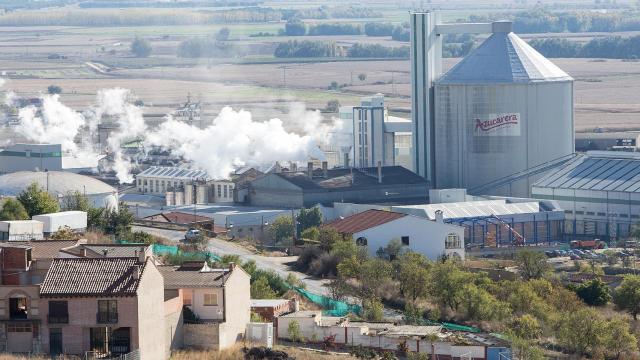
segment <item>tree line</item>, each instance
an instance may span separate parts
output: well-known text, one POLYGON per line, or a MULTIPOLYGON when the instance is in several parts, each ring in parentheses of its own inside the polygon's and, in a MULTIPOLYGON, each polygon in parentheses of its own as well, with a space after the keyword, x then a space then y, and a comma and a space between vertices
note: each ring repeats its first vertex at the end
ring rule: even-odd
POLYGON ((409 58, 410 50, 409 46, 393 47, 386 47, 379 44, 365 44, 357 43, 345 49, 336 45, 334 42, 326 41, 291 40, 291 41, 279 43, 274 51, 274 56, 278 58, 289 58, 308 57, 312 58, 325 57, 373 58, 396 58, 405 59, 409 58))
POLYGON ((533 39, 528 43, 546 57, 557 58, 601 58, 624 59, 636 59, 640 58, 640 36, 625 37, 615 36, 603 38, 595 38, 585 43, 581 43, 564 39, 553 38, 539 39, 533 39))
POLYGON ((584 11, 559 13, 548 11, 542 8, 538 8, 533 10, 520 12, 514 14, 506 13, 483 15, 472 15, 461 21, 478 22, 488 22, 497 19, 508 19, 513 21, 513 30, 518 33, 577 32, 601 32, 634 31, 640 30, 640 12, 633 10, 610 12, 605 13, 599 12, 590 12, 584 11))

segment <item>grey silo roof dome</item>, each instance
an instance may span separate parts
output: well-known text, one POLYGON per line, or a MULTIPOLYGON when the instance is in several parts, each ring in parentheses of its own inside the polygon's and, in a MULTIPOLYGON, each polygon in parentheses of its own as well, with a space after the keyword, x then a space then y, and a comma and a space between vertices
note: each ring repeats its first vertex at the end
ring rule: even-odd
POLYGON ((503 83, 521 83, 559 81, 569 81, 573 80, 570 76, 512 32, 495 32, 479 46, 449 71, 439 80, 439 84, 480 84, 503 83))
POLYGON ((21 171, 0 176, 0 195, 9 196, 16 196, 33 182, 43 188, 47 188, 47 182, 50 194, 60 194, 65 195, 71 191, 78 191, 87 195, 106 194, 111 194, 116 193, 116 189, 109 185, 99 180, 83 175, 67 172, 54 171, 44 172, 21 171))

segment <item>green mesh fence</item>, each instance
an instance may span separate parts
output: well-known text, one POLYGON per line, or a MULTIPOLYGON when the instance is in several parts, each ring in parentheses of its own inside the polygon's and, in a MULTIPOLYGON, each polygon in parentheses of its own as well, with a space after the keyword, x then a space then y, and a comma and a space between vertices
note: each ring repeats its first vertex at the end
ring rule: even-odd
POLYGON ((169 245, 153 244, 152 247, 154 255, 181 255, 187 258, 198 260, 204 260, 208 257, 213 261, 220 261, 221 259, 220 257, 210 252, 184 252, 180 251, 178 247, 169 245))
POLYGON ((323 314, 330 316, 345 316, 349 313, 353 313, 360 314, 362 308, 358 305, 349 304, 345 302, 335 300, 325 296, 312 293, 305 290, 301 288, 294 287, 295 290, 306 298, 310 301, 322 307, 323 309, 323 314))

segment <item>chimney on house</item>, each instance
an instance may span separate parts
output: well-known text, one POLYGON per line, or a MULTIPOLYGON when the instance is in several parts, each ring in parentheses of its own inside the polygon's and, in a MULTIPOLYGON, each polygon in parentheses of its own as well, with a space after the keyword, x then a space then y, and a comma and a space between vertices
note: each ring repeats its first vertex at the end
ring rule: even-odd
POLYGON ((323 161, 322 164, 323 177, 326 178, 328 178, 328 163, 327 161, 323 161))
POLYGON ((106 257, 107 257, 108 251, 108 249, 103 249, 102 252, 103 252, 103 256, 106 257))
POLYGON ((380 161, 378 161, 377 166, 377 171, 378 183, 382 183, 382 162, 380 161))
POLYGON ((441 210, 436 210, 435 215, 435 221, 438 223, 443 223, 443 211, 441 210))
POLYGON ((139 251, 138 252, 138 260, 140 263, 144 263, 146 260, 146 256, 144 247, 141 247, 139 251))
POLYGON ((236 266, 235 262, 230 262, 229 265, 229 271, 232 272, 235 270, 236 266))
POLYGON ((87 257, 87 252, 85 247, 82 247, 81 254, 82 257, 85 258, 87 257))
POLYGON ((313 179, 313 162, 308 162, 307 170, 309 179, 313 179))
POLYGON ((140 267, 136 265, 134 265, 133 273, 133 277, 135 280, 139 280, 140 276, 140 267))

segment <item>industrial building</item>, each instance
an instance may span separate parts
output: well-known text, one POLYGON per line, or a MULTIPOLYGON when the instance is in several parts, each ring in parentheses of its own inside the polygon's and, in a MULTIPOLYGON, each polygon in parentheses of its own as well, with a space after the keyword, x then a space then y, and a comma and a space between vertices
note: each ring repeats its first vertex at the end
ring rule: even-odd
POLYGON ((61 205, 63 205, 67 196, 76 192, 85 195, 88 199, 91 206, 117 210, 118 204, 118 193, 116 189, 109 185, 99 180, 86 176, 69 172, 53 171, 43 172, 25 171, 21 171, 0 176, 0 196, 6 196, 15 197, 33 183, 44 189, 50 194, 58 199, 61 205))
POLYGON ((464 227, 464 242, 468 247, 479 246, 496 246, 513 245, 519 243, 531 244, 548 243, 564 241, 565 214, 557 202, 550 200, 543 200, 516 198, 505 198, 489 196, 484 197, 467 195, 464 189, 430 190, 431 204, 397 205, 390 206, 362 204, 334 203, 331 208, 323 208, 323 212, 328 219, 346 217, 372 209, 383 210, 407 214, 427 219, 436 222, 440 213, 445 223, 464 227), (444 201, 438 204, 433 201, 444 201))
POLYGON ((411 13, 412 43, 411 55, 412 75, 412 105, 415 172, 429 179, 435 188, 465 187, 471 192, 526 197, 530 196, 530 186, 551 166, 568 160, 574 151, 573 79, 513 33, 510 22, 497 22, 486 24, 441 24, 438 12, 411 13), (442 35, 458 33, 491 33, 490 37, 448 72, 442 76, 442 35))
POLYGON ((174 167, 159 167, 153 166, 136 175, 136 185, 138 192, 165 196, 165 201, 167 206, 174 206, 198 204, 233 202, 235 184, 229 180, 211 180, 205 170, 189 169, 174 167))
POLYGON ((640 221, 640 153, 594 151, 581 155, 562 167, 551 172, 532 186, 532 194, 535 198, 556 200, 565 211, 566 219, 565 232, 572 238, 599 238, 603 240, 611 240, 630 235, 632 227, 640 221))
POLYGON ((606 150, 630 152, 636 152, 640 151, 640 132, 596 132, 582 133, 576 133, 575 144, 576 151, 583 152, 597 150, 606 150))
POLYGON ((98 165, 99 157, 82 159, 75 157, 66 155, 63 153, 61 144, 25 144, 19 143, 8 146, 0 151, 0 174, 5 173, 11 173, 21 171, 67 171, 74 172, 91 171, 96 169, 98 165))
POLYGON ((308 166, 306 172, 299 171, 279 172, 266 174, 249 183, 244 189, 238 189, 238 197, 242 202, 255 206, 266 206, 292 208, 310 207, 319 204, 330 204, 336 202, 380 203, 413 203, 426 201, 428 193, 428 184, 425 179, 401 166, 383 166, 363 168, 347 168, 329 169, 326 161, 321 169, 314 169, 312 162, 308 166))
POLYGON ((339 111, 340 118, 344 121, 351 122, 353 131, 352 138, 352 145, 353 164, 349 164, 346 160, 344 167, 353 166, 357 168, 370 167, 375 167, 379 160, 383 166, 390 166, 399 165, 409 169, 413 168, 410 151, 411 143, 411 124, 410 120, 389 116, 382 93, 374 96, 362 98, 360 106, 342 106, 339 111))

